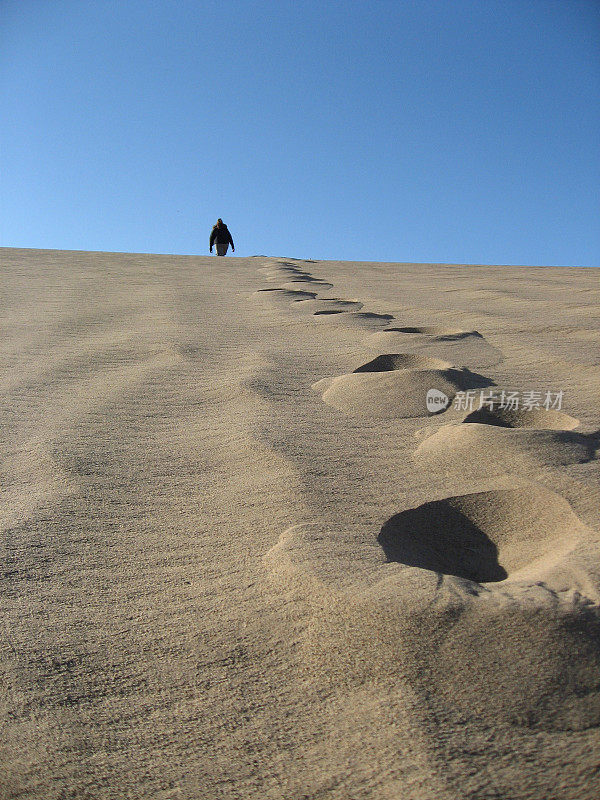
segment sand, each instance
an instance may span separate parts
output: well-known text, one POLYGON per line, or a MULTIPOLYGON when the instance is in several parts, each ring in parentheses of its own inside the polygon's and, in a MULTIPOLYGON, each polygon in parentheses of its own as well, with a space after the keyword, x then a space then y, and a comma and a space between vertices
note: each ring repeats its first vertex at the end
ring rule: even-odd
POLYGON ((578 799, 600 797, 600 483, 599 479, 600 287, 595 269, 325 262, 273 257, 220 258, 3 249, 1 294, 2 600, 0 795, 7 798, 94 798, 346 800, 578 799), (534 399, 532 408, 478 408, 482 391, 487 399, 511 392, 534 399), (449 398, 445 408, 427 409, 427 391, 434 388, 449 398), (559 408, 541 403, 563 391, 559 408), (468 391, 476 399, 473 409, 460 404, 468 391))

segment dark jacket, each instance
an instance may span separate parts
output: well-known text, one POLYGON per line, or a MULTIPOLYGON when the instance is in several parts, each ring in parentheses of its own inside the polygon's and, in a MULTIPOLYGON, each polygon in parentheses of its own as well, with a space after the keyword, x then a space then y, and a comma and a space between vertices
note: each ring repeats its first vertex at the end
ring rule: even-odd
POLYGON ((215 241, 222 244, 227 243, 234 247, 233 239, 226 225, 223 223, 220 225, 215 225, 212 230, 210 237, 210 242, 209 247, 212 248, 215 241))

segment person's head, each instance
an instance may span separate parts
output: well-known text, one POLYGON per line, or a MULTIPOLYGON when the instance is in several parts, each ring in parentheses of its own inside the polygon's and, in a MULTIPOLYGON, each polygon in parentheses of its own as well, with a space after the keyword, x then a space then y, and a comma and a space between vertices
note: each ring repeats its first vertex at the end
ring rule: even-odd
POLYGON ((221 218, 218 218, 217 222, 217 226, 219 226, 219 227, 223 225, 223 222, 221 218))

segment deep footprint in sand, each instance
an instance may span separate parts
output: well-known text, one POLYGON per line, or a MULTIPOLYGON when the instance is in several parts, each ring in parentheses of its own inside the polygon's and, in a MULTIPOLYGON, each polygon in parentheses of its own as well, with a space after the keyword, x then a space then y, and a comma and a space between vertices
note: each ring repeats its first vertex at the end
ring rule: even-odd
POLYGON ((427 470, 441 472, 447 475, 450 471, 462 476, 492 476, 501 473, 519 472, 527 474, 542 467, 556 467, 588 462, 595 459, 600 442, 598 435, 586 435, 563 430, 514 429, 475 423, 444 426, 420 443, 413 455, 415 462, 427 470))
POLYGON ((598 580, 587 564, 597 556, 596 537, 561 496, 540 486, 530 485, 514 489, 500 489, 450 497, 401 512, 388 520, 378 536, 389 561, 436 572, 452 589, 472 593, 470 601, 465 598, 440 648, 434 648, 431 663, 441 691, 466 714, 482 715, 531 728, 579 731, 600 725, 600 693, 597 686, 600 667, 600 621, 597 614, 598 580))
POLYGON ((387 520, 377 536, 357 523, 349 529, 333 530, 318 523, 298 525, 285 531, 264 558, 271 577, 281 588, 304 600, 309 610, 307 629, 300 653, 315 681, 328 674, 334 658, 337 677, 342 669, 346 685, 393 676, 441 693, 466 716, 552 730, 583 730, 600 725, 600 694, 596 683, 600 661, 600 624, 597 617, 598 579, 585 566, 598 555, 594 532, 582 523, 564 497, 532 484, 518 488, 498 489, 446 498, 404 510, 387 520))
POLYGON ((331 288, 333 284, 325 279, 320 277, 314 276, 311 274, 300 271, 298 272, 293 272, 282 274, 284 275, 278 274, 279 279, 284 278, 292 282, 320 283, 329 285, 331 288))
POLYGON ((268 281, 279 280, 283 278, 288 280, 297 279, 311 280, 313 277, 311 273, 301 268, 291 265, 281 265, 279 266, 269 266, 257 269, 257 271, 265 276, 268 281))
POLYGON ((441 359, 434 358, 412 354, 383 354, 355 369, 353 373, 372 372, 384 372, 405 369, 447 369, 452 368, 452 364, 441 359))
POLYGON ((306 278, 302 279, 298 278, 283 284, 281 288, 295 290, 320 291, 326 291, 333 288, 333 284, 319 279, 308 279, 306 278))
POLYGON ((455 337, 476 336, 483 338, 477 331, 466 331, 462 329, 449 327, 439 326, 396 326, 387 328, 387 332, 446 337, 455 337))
POLYGON ((280 304, 288 304, 311 300, 317 297, 316 292, 309 292, 301 290, 295 290, 279 288, 274 288, 270 289, 260 289, 253 293, 252 297, 261 299, 280 304))
POLYGON ((469 365, 477 369, 494 365, 503 360, 503 356, 500 350, 492 345, 476 330, 462 330, 449 327, 435 326, 411 326, 399 327, 393 326, 372 335, 365 340, 365 345, 374 350, 409 350, 416 353, 428 354, 462 365, 469 365))
POLYGON ((524 488, 486 491, 433 501, 397 514, 385 523, 378 538, 388 560, 480 583, 494 582, 546 573, 574 548, 587 529, 562 497, 541 487, 528 486, 524 488))
POLYGON ((384 327, 393 319, 392 315, 375 313, 375 312, 350 311, 343 313, 337 311, 322 310, 314 312, 314 316, 319 320, 323 320, 346 327, 350 327, 359 329, 374 330, 384 327))
POLYGON ((469 388, 482 388, 494 384, 489 378, 466 369, 455 369, 450 362, 414 354, 382 354, 372 361, 360 366, 352 373, 323 379, 313 384, 312 388, 321 393, 324 402, 352 416, 366 416, 376 418, 397 418, 426 417, 447 409, 458 391, 464 391, 469 388), (428 410, 427 398, 432 389, 446 396, 448 405, 434 412, 428 410))
POLYGON ((536 408, 518 408, 500 407, 500 401, 494 407, 486 406, 473 411, 464 418, 463 423, 476 423, 507 428, 527 428, 553 430, 572 430, 579 425, 579 420, 567 414, 554 409, 536 408))
POLYGON ((276 282, 296 280, 310 281, 314 277, 307 273, 292 271, 285 271, 281 272, 277 271, 273 271, 265 273, 265 279, 269 282, 276 282))
POLYGON ((310 313, 314 315, 323 314, 340 314, 353 311, 357 311, 361 309, 363 305, 360 301, 354 300, 347 300, 339 298, 322 298, 318 299, 308 299, 295 309, 304 312, 310 313))
POLYGON ((284 272, 293 273, 306 273, 306 271, 296 265, 284 263, 280 263, 278 264, 271 264, 257 269, 257 272, 264 274, 269 273, 273 273, 277 272, 280 273, 284 272))
MULTIPOLYGON (((292 588, 297 579, 312 594, 320 583, 322 592, 342 587, 369 588, 400 574, 407 583, 407 593, 413 592, 410 575, 426 579, 421 600, 430 601, 436 587, 436 576, 445 575, 462 579, 478 584, 493 584, 499 582, 537 582, 547 576, 551 581, 553 570, 594 533, 579 519, 565 498, 535 483, 515 488, 501 488, 448 497, 403 510, 388 519, 376 536, 358 524, 344 531, 332 529, 313 523, 294 526, 283 533, 278 542, 265 556, 265 563, 292 588)), ((456 589, 464 588, 465 598, 470 592, 469 587, 459 583, 456 589)))

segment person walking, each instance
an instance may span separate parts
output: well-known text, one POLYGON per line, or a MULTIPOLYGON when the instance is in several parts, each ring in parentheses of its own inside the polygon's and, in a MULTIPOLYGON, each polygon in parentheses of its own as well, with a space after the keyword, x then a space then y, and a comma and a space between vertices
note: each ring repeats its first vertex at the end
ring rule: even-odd
POLYGON ((231 234, 223 221, 219 218, 216 224, 211 231, 210 240, 210 251, 212 254, 213 244, 216 244, 216 251, 218 256, 225 256, 228 249, 229 244, 231 244, 232 252, 235 252, 234 243, 231 234))

